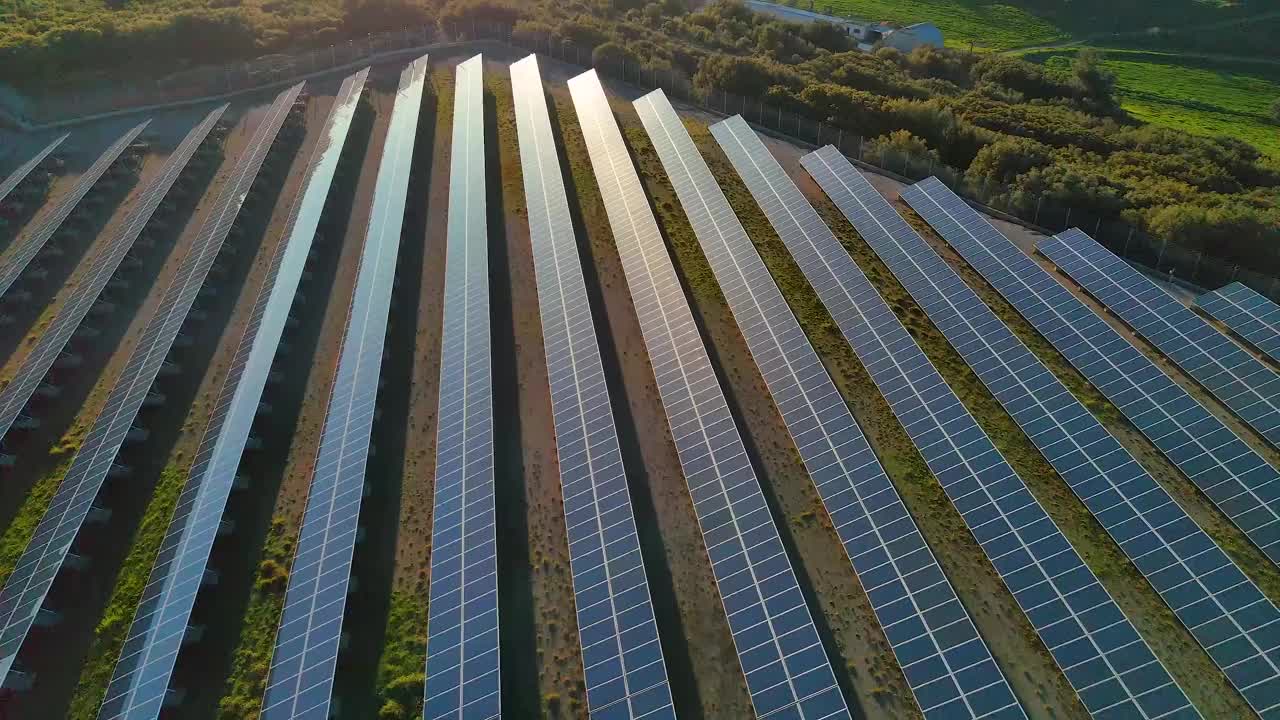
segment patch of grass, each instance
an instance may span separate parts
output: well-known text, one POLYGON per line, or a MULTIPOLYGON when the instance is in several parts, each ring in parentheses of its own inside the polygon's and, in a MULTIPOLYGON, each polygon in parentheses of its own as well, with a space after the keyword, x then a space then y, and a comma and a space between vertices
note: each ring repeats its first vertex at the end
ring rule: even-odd
POLYGON ((408 720, 421 716, 425 678, 424 671, 427 636, 428 606, 419 595, 397 589, 392 593, 386 628, 386 637, 379 665, 377 682, 378 720, 408 720))
POLYGON ((69 449, 58 452, 63 446, 54 449, 50 454, 67 454, 67 459, 56 466, 39 479, 28 493, 18 513, 0 538, 0 584, 6 581, 26 548, 54 497, 61 482, 71 465, 71 455, 75 449, 69 449))
POLYGON ((1068 40, 1071 36, 1069 32, 1019 6, 1018 1, 992 2, 978 0, 869 0, 816 0, 815 9, 823 12, 828 5, 838 13, 876 21, 884 20, 905 24, 920 22, 931 22, 940 28, 948 45, 999 50, 1034 44, 1046 44, 1068 40))
POLYGON ((114 591, 98 625, 68 711, 68 720, 93 720, 113 674, 114 667, 141 598, 187 477, 187 468, 169 464, 162 472, 155 491, 135 536, 129 553, 118 575, 114 591))
MULTIPOLYGON (((1118 93, 1123 108, 1139 120, 1202 135, 1226 135, 1249 142, 1270 155, 1280 157, 1280 130, 1269 121, 1269 107, 1280 95, 1280 68, 1242 63, 1219 63, 1171 54, 1107 50, 1101 65, 1116 76, 1118 93)), ((1074 51, 1027 54, 1026 59, 1039 60, 1049 67, 1066 68, 1072 62, 1074 51)))
POLYGON ((218 720, 251 720, 258 717, 268 675, 277 627, 284 605, 289 566, 293 556, 295 540, 285 519, 277 516, 272 521, 259 566, 259 573, 244 616, 239 641, 233 656, 232 667, 217 712, 218 720))

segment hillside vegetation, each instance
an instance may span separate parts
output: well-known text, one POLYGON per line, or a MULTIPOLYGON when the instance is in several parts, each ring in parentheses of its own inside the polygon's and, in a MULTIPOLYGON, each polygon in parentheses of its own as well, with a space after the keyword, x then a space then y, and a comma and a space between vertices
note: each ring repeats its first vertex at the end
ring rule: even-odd
MULTIPOLYGON (((0 79, 30 79, 86 67, 117 69, 164 58, 164 67, 251 55, 295 45, 321 45, 374 30, 435 23, 452 35, 465 37, 472 26, 514 26, 515 41, 529 48, 557 43, 615 74, 623 66, 681 79, 705 93, 730 93, 755 98, 872 141, 868 147, 883 157, 911 160, 947 177, 960 177, 987 198, 1030 216, 1039 206, 1071 208, 1073 222, 1125 220, 1150 233, 1260 271, 1280 275, 1280 160, 1264 155, 1249 139, 1269 149, 1266 86, 1243 77, 1220 82, 1220 122, 1208 123, 1190 96, 1216 81, 1212 70, 1188 84, 1152 75, 1161 65, 1074 48, 1048 57, 1044 65, 1001 54, 922 48, 907 55, 887 48, 870 55, 853 50, 848 37, 828 24, 791 25, 755 15, 731 0, 717 0, 691 13, 683 0, 399 0, 216 0, 112 0, 19 2, 17 23, 0 23, 0 79), (1137 122, 1134 117, 1165 122, 1212 135, 1207 137, 1137 122), (1134 82, 1150 84, 1147 97, 1131 92, 1134 82), (68 26, 54 30, 53 16, 68 26)), ((943 8, 973 13, 1016 12, 1065 34, 1093 27, 1110 10, 1121 29, 1144 27, 1164 8, 1208 21, 1267 8, 1190 0, 1168 2, 1080 0, 1011 0, 998 5, 974 0, 913 0, 902 8, 934 8, 944 26, 943 8)), ((998 26, 1035 36, 1009 19, 982 24, 987 31, 998 26)), ((864 9, 882 0, 845 0, 864 9)))

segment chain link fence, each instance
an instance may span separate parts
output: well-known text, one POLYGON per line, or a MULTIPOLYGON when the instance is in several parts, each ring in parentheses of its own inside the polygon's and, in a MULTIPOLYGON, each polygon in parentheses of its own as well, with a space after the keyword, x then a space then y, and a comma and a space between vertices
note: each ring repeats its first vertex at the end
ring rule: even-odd
POLYGON ((1113 252, 1175 283, 1211 289, 1237 280, 1280 303, 1280 279, 1149 235, 1123 221, 1057 202, 1052 197, 1017 191, 984 178, 971 180, 950 168, 887 148, 835 125, 754 98, 696 88, 689 76, 678 69, 642 63, 596 61, 594 49, 564 42, 548 34, 517 32, 511 26, 490 24, 478 19, 459 25, 406 28, 330 46, 259 58, 253 61, 185 71, 147 83, 120 84, 66 96, 28 100, 22 110, 26 120, 34 124, 146 106, 158 106, 228 96, 362 64, 409 51, 427 51, 469 41, 491 40, 585 68, 594 66, 600 75, 646 90, 661 88, 671 97, 720 116, 739 114, 758 127, 809 146, 834 145, 847 157, 866 168, 910 183, 935 175, 958 194, 996 215, 1049 234, 1078 226, 1113 252))

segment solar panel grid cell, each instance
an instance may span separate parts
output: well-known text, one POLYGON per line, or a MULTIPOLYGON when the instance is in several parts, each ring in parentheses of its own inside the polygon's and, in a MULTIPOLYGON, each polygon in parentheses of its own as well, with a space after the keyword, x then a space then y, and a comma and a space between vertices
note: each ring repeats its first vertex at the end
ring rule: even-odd
POLYGON ((69 133, 62 135, 51 142, 15 170, 0 183, 0 203, 4 200, 38 165, 69 137, 69 133))
POLYGON ((1280 503, 1280 475, 1245 443, 1160 370, 1150 360, 937 179, 933 178, 917 184, 907 198, 914 203, 927 196, 935 208, 921 204, 915 208, 937 228, 948 222, 951 231, 942 233, 944 239, 1046 338, 1251 539, 1274 562, 1280 562, 1280 519, 1275 509, 1280 503))
POLYGON ((617 245, 672 434, 697 515, 755 711, 758 717, 817 719, 849 716, 820 640, 705 349, 607 99, 593 70, 569 80, 569 86, 617 245))
POLYGON ((5 295, 79 203, 124 151, 149 124, 148 120, 131 128, 106 150, 101 155, 60 199, 43 210, 30 227, 18 237, 0 260, 0 299, 5 295))
POLYGON ((1197 298, 1195 302, 1199 309, 1225 325, 1233 332, 1266 355, 1273 362, 1280 363, 1280 306, 1243 284, 1236 282, 1197 298))
POLYGON ((1187 373, 1273 445, 1280 446, 1280 375, 1265 366, 1129 264, 1076 228, 1039 243, 1038 250, 1187 373))
POLYGON ((159 715, 249 433, 307 258, 328 190, 368 71, 364 70, 344 80, 304 174, 304 181, 291 210, 221 388, 183 490, 127 636, 99 715, 99 720, 155 718, 159 715))
POLYGON ((324 720, 328 717, 355 542, 397 255, 427 63, 423 56, 402 72, 381 157, 366 235, 321 439, 313 469, 308 498, 290 574, 262 706, 263 719, 300 718, 324 720))
MULTIPOLYGON (((874 250, 1121 548, 1250 704, 1262 714, 1280 713, 1280 612, 1187 514, 908 224, 885 215, 888 233, 867 237, 874 250)), ((955 228, 929 211, 929 202, 917 188, 907 188, 902 195, 913 207, 920 206, 942 234, 955 228)))
POLYGON ((70 290, 65 301, 47 325, 10 381, 0 392, 0 438, 9 431, 57 358, 66 346, 156 210, 194 153, 228 106, 224 105, 210 112, 179 144, 153 181, 147 186, 132 205, 124 221, 90 261, 89 267, 82 277, 70 290))
POLYGON ((456 68, 439 397, 424 718, 486 719, 499 717, 499 645, 496 538, 494 510, 493 400, 491 367, 485 173, 483 59, 477 55, 456 68))
MULTIPOLYGON (((1090 713, 1095 717, 1198 717, 1198 713, 1047 514, 835 238, 828 231, 803 239, 792 236, 793 253, 918 449, 1090 713)), ((882 196, 830 145, 804 157, 801 162, 872 247, 882 243, 891 223, 902 220, 882 196)))
POLYGON ((593 718, 675 719, 675 715, 623 464, 572 223, 536 57, 531 56, 511 66, 512 81, 547 362, 580 637, 589 710, 593 718))
MULTIPOLYGON (((925 718, 987 717, 1026 717, 986 647, 817 356, 673 108, 660 91, 656 91, 635 103, 751 351, 869 598, 925 718)), ((765 175, 783 172, 766 150, 745 123, 738 117, 711 128, 759 201, 775 213, 781 209, 765 175)))
POLYGON ((106 401, 105 407, 93 423, 28 546, 0 594, 0 675, 7 675, 30 628, 133 423, 160 368, 186 318, 276 134, 301 89, 301 83, 281 93, 272 104, 214 204, 214 208, 184 257, 106 401))

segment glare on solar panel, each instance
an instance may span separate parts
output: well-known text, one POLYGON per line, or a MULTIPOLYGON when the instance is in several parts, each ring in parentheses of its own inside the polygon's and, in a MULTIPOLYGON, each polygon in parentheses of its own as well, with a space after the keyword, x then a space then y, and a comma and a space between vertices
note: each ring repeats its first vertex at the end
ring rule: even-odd
POLYGON ((108 148, 85 172, 67 193, 40 213, 33 222, 17 239, 0 260, 0 298, 3 298, 19 277, 83 198, 124 151, 149 124, 149 119, 133 127, 108 148))
POLYGON ((644 718, 648 720, 674 720, 675 713, 629 495, 628 486, 562 176, 536 57, 531 55, 510 67, 547 364, 562 490, 589 714, 594 718, 644 718))
MULTIPOLYGON (((932 471, 1090 713, 1095 716, 1198 717, 1195 709, 1087 566, 863 274, 829 231, 791 238, 792 252, 932 471)), ((835 148, 828 146, 802 158, 802 164, 871 246, 882 243, 891 223, 902 219, 835 148)))
POLYGON ((407 196, 408 181, 427 66, 425 55, 412 63, 402 72, 383 148, 355 286, 319 446, 313 467, 306 507, 292 565, 260 715, 265 720, 297 718, 328 719, 365 476, 394 275, 407 196))
POLYGON ((871 247, 1096 518, 1252 706, 1261 713, 1280 713, 1280 669, 1272 656, 1280 657, 1280 611, 1123 447, 905 221, 879 195, 867 196, 886 232, 863 234, 871 247))
MULTIPOLYGON (((1007 682, 934 558, 779 290, 671 104, 660 89, 636 101, 636 107, 773 398, 859 575, 920 707, 926 718, 1026 717, 1007 682)), ((761 178, 751 153, 768 153, 740 118, 711 128, 735 163, 759 190, 761 178)))
POLYGON ((143 331, 140 340, 115 383, 103 409, 91 427, 32 538, 0 594, 0 676, 7 676, 60 568, 146 398, 147 389, 151 387, 214 262, 267 153, 301 88, 301 83, 281 93, 272 104, 214 204, 209 215, 143 331))
POLYGON ((1274 562, 1280 562, 1280 520, 1275 509, 1280 500, 1280 474, 1115 330, 937 179, 929 178, 904 193, 904 198, 1017 310, 1225 513, 1274 562))
POLYGON ((850 716, 815 627, 708 356, 604 91, 593 70, 569 80, 569 87, 617 246, 677 451, 693 501, 756 715, 807 718, 846 717, 850 716))
POLYGON ((1263 353, 1275 363, 1280 363, 1280 306, 1243 284, 1236 282, 1196 298, 1196 305, 1205 313, 1222 323, 1238 336, 1263 353))
POLYGON ((48 156, 69 137, 69 133, 60 136, 51 142, 15 170, 0 183, 0 203, 48 156))
POLYGON ((172 154, 159 173, 134 202, 123 222, 90 261, 90 267, 84 275, 71 289, 66 300, 49 322, 10 381, 0 392, 0 437, 4 437, 38 388, 45 376, 102 293, 108 282, 196 150, 227 108, 224 104, 210 112, 201 123, 192 129, 172 154))
POLYGON ((1280 375, 1265 366, 1133 267, 1080 231, 1073 229, 1040 243, 1038 250, 1170 359, 1273 445, 1280 446, 1280 375))
POLYGON ((499 646, 496 543, 494 499, 493 399, 491 369, 484 137, 483 58, 478 55, 457 66, 455 88, 436 452, 424 719, 484 720, 499 717, 499 646))
POLYGON ((303 184, 293 204, 232 360, 232 364, 215 401, 210 419, 126 639, 97 718, 101 720, 142 720, 159 716, 234 480, 306 261, 338 160, 368 72, 367 68, 343 81, 304 173, 303 184))

